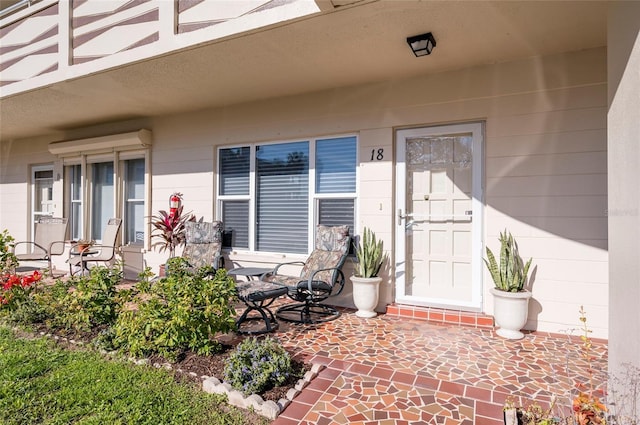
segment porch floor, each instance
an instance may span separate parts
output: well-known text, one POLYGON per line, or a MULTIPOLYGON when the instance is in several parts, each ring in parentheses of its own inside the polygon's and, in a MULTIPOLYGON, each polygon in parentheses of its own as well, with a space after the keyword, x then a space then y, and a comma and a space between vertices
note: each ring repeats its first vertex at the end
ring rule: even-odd
MULTIPOLYGON (((432 322, 387 314, 371 319, 359 319, 353 310, 344 310, 337 320, 317 325, 292 324, 281 321, 275 336, 299 358, 326 366, 280 415, 272 425, 315 424, 434 424, 495 425, 502 424, 502 407, 509 396, 518 403, 527 404, 534 399, 543 406, 556 395, 559 404, 568 405, 571 396, 576 394, 576 383, 589 378, 589 366, 581 354, 581 343, 578 330, 562 334, 528 332, 524 339, 516 341, 500 338, 492 329, 432 322)), ((595 383, 601 385, 605 380, 607 365, 607 341, 593 339, 592 354, 595 358, 592 362, 595 383)))
MULTIPOLYGON (((590 375, 595 386, 602 387, 606 381, 608 350, 606 340, 592 338, 591 365, 586 361, 582 349, 577 310, 575 329, 567 329, 566 333, 527 332, 522 340, 508 340, 500 337, 477 315, 475 323, 460 319, 453 324, 442 320, 450 311, 429 310, 427 315, 402 307, 390 306, 387 313, 367 320, 357 317, 354 310, 342 309, 339 319, 321 324, 307 325, 279 321, 279 328, 272 334, 299 359, 326 366, 279 416, 271 425, 315 424, 394 425, 424 424, 501 425, 504 402, 511 398, 519 405, 528 405, 533 400, 544 407, 556 397, 558 405, 568 406, 572 397, 577 395, 577 383, 588 384, 590 375)), ((278 306, 290 301, 280 297, 271 308, 274 313, 278 306)), ((245 305, 237 303, 237 312, 241 313, 245 305)), ((125 288, 135 283, 129 282, 120 286, 125 288)))

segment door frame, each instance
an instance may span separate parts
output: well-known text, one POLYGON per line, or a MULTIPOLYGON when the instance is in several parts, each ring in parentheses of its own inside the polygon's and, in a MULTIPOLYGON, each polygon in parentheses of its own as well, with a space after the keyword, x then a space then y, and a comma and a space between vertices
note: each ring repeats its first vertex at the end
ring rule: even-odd
MULTIPOLYGON (((30 239, 33 239, 35 235, 35 219, 36 215, 43 216, 47 215, 54 216, 55 212, 50 212, 50 214, 46 214, 42 211, 36 211, 36 173, 42 171, 51 171, 52 175, 52 192, 53 190, 53 184, 55 183, 54 172, 54 164, 52 163, 31 165, 30 169, 29 200, 30 209, 29 216, 29 226, 28 231, 30 235, 30 239)), ((52 201, 55 206, 55 194, 52 194, 52 201)))
POLYGON ((482 311, 483 303, 483 245, 484 187, 484 122, 472 122, 447 125, 429 126, 406 129, 397 129, 395 133, 397 158, 396 163, 396 199, 397 213, 395 217, 396 238, 395 243, 396 250, 395 273, 395 302, 402 304, 448 308, 470 311, 482 311), (471 273, 472 279, 471 292, 471 300, 452 304, 451 300, 410 296, 405 294, 406 259, 405 228, 406 219, 403 214, 406 210, 406 139, 411 137, 432 136, 453 133, 472 133, 472 233, 471 252, 472 258, 471 273))

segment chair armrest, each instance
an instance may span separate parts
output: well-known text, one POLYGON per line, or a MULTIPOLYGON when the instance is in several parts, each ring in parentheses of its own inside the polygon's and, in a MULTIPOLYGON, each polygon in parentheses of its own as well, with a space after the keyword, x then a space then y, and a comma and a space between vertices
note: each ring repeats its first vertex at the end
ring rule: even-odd
POLYGON ((279 265, 275 267, 274 268, 274 269, 262 274, 259 278, 258 280, 262 281, 268 276, 276 275, 277 268, 279 265))
POLYGON ((278 274, 278 271, 281 266, 290 265, 299 265, 304 266, 305 264, 305 262, 301 261, 293 261, 295 262, 290 262, 280 263, 275 266, 272 272, 269 273, 274 274, 278 274))
POLYGON ((65 241, 53 241, 49 246, 49 250, 47 251, 51 257, 52 254, 53 255, 62 255, 64 252, 65 241), (62 245, 61 251, 53 253, 53 246, 60 244, 62 245))
POLYGON ((90 246, 89 249, 98 248, 113 248, 115 253, 120 247, 120 245, 108 245, 98 244, 94 244, 90 246))
POLYGON ((88 257, 89 255, 93 255, 94 254, 89 254, 88 252, 97 248, 112 248, 114 251, 114 255, 115 257, 118 246, 107 245, 99 244, 95 244, 86 248, 81 251, 74 251, 75 246, 71 248, 69 252, 69 259, 74 256, 80 256, 81 260, 88 257))
MULTIPOLYGON (((313 291, 312 282, 317 280, 313 278, 319 273, 325 271, 329 271, 334 270, 338 275, 334 281, 344 283, 344 275, 341 269, 337 267, 332 267, 330 268, 326 268, 314 270, 310 275, 307 281, 308 283, 308 287, 310 294, 313 291)), ((331 295, 337 295, 341 293, 344 286, 342 283, 339 290, 336 294, 331 295)), ((335 285, 331 285, 332 287, 335 285)))
POLYGON ((220 254, 216 254, 215 258, 214 256, 213 266, 215 270, 218 270, 224 268, 225 264, 225 257, 220 254))
POLYGON ((120 245, 108 245, 98 244, 94 244, 87 248, 87 250, 84 250, 83 253, 88 250, 99 248, 106 248, 113 249, 113 257, 120 253, 119 252, 120 245))
POLYGON ((21 244, 28 244, 33 245, 41 249, 46 253, 48 253, 47 249, 39 244, 36 243, 32 241, 22 241, 14 244, 13 247, 14 253, 16 247, 21 244))

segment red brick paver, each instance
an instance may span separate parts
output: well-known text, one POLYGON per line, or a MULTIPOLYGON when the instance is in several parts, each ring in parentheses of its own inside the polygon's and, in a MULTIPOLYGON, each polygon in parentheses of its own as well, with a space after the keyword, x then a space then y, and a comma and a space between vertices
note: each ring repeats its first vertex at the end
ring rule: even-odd
MULTIPOLYGON (((543 402, 556 397, 567 402, 574 393, 577 376, 588 376, 587 366, 580 355, 580 339, 576 336, 529 333, 520 341, 504 340, 488 328, 430 322, 391 315, 381 315, 372 319, 361 319, 348 309, 337 320, 318 325, 302 325, 281 323, 276 335, 287 348, 301 358, 326 365, 326 369, 283 411, 272 425, 305 424, 374 424, 385 425, 417 424, 502 425, 502 407, 508 396, 527 401, 533 397, 543 402)), ((597 372, 596 382, 603 382, 607 364, 607 341, 594 340, 592 350, 597 359, 592 365, 597 372)))

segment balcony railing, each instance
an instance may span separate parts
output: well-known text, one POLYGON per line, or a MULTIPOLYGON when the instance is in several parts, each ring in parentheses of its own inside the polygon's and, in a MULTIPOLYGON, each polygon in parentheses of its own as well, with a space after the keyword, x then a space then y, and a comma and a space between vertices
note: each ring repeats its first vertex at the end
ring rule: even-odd
POLYGON ((4 17, 16 12, 21 9, 29 7, 31 4, 35 3, 40 0, 18 0, 20 1, 15 1, 10 5, 0 10, 0 19, 4 18, 4 17))
POLYGON ((0 11, 0 85, 3 96, 133 62, 220 38, 293 19, 320 11, 316 4, 307 0, 274 0, 231 2, 175 0, 154 0, 120 1, 88 0, 81 2, 50 0, 22 0, 0 11))

